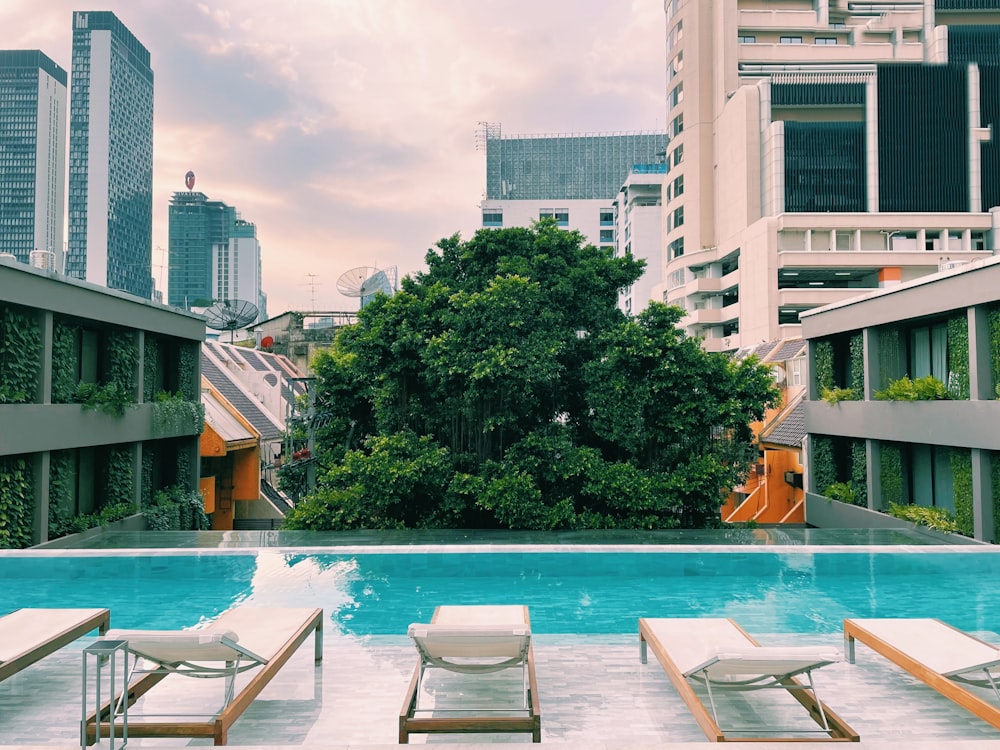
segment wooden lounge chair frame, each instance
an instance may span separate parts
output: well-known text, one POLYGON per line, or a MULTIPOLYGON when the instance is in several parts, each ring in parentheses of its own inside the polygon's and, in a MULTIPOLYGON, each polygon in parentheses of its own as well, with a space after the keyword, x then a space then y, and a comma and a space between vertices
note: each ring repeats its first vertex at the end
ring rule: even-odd
POLYGON ((864 619, 844 619, 845 658, 851 663, 855 663, 855 641, 859 641, 979 718, 1000 730, 1000 694, 995 677, 989 670, 1000 669, 1000 649, 968 633, 936 619, 929 621, 962 635, 972 643, 977 643, 993 649, 997 652, 998 659, 971 666, 964 674, 981 671, 985 674, 982 680, 971 679, 957 674, 948 675, 935 670, 866 628, 864 619), (966 688, 961 682, 983 687, 992 687, 998 698, 998 704, 993 704, 966 688))
MULTIPOLYGON (((710 680, 696 676, 686 677, 670 655, 667 645, 661 642, 647 618, 639 618, 639 626, 641 663, 647 663, 647 647, 651 649, 673 685, 709 741, 714 742, 738 741, 743 742, 811 742, 822 741, 859 742, 861 737, 841 717, 816 697, 810 674, 808 684, 804 684, 794 676, 776 676, 769 682, 758 680, 750 680, 728 685, 726 689, 746 690, 770 687, 783 688, 802 705, 824 733, 823 737, 777 736, 759 737, 731 736, 734 730, 730 730, 730 736, 720 727, 714 707, 710 680), (705 685, 713 705, 711 712, 693 689, 690 679, 695 679, 705 685)), ((759 643, 734 621, 728 620, 748 641, 748 646, 759 647, 759 643)))
MULTIPOLYGON (((128 737, 133 738, 172 737, 211 738, 215 746, 227 744, 229 730, 301 645, 314 633, 315 664, 321 664, 323 643, 323 609, 314 609, 266 662, 262 662, 260 669, 241 690, 232 695, 231 684, 227 684, 225 703, 221 711, 199 720, 195 717, 172 721, 147 720, 129 715, 127 725, 128 737)), ((140 678, 129 684, 127 699, 129 707, 167 676, 185 672, 170 666, 160 669, 144 670, 140 678)), ((115 708, 125 700, 126 696, 121 694, 104 703, 99 708, 101 737, 109 736, 113 719, 116 735, 120 736, 124 728, 121 720, 114 718, 115 708)), ((84 720, 87 745, 97 742, 96 731, 98 712, 93 712, 84 720)), ((235 670, 218 670, 216 676, 233 679, 228 673, 235 670)), ((242 671, 257 664, 244 665, 234 671, 242 671)), ((262 616, 266 616, 267 609, 261 609, 262 616)))
MULTIPOLYGON (((404 699, 403 705, 399 715, 399 744, 408 744, 410 734, 479 733, 531 733, 533 742, 541 742, 541 709, 539 703, 532 644, 528 642, 526 659, 518 663, 524 670, 524 716, 505 716, 473 715, 471 711, 466 716, 418 716, 418 703, 424 670, 428 666, 423 657, 419 658, 404 699)), ((523 609, 524 624, 530 627, 529 613, 526 605, 523 609)), ((441 610, 439 606, 432 617, 432 624, 437 623, 441 610)), ((456 713, 457 709, 445 709, 449 712, 456 713)))
POLYGON ((61 624, 61 629, 29 644, 22 650, 4 661, 0 661, 0 682, 43 658, 95 630, 102 634, 108 630, 110 622, 110 613, 108 609, 62 609, 26 608, 14 612, 1 618, 33 618, 58 619, 61 624))

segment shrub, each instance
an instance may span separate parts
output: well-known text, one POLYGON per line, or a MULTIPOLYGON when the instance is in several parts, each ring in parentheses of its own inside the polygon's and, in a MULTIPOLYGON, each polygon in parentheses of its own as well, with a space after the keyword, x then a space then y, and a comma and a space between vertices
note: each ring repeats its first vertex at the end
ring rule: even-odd
POLYGON ((958 526, 953 515, 945 508, 914 505, 902 505, 891 503, 889 509, 889 515, 937 530, 947 532, 958 533, 958 526))
POLYGON ((830 484, 825 490, 824 495, 829 499, 848 504, 856 504, 857 494, 850 483, 838 482, 830 484))
POLYGON ((886 389, 875 392, 874 397, 878 400, 905 401, 928 400, 945 400, 949 398, 948 389, 942 381, 929 375, 911 380, 907 375, 891 382, 886 389))
POLYGON ((857 400, 858 396, 854 388, 842 388, 834 386, 830 388, 823 387, 820 394, 820 398, 824 401, 830 404, 836 404, 845 400, 857 400))

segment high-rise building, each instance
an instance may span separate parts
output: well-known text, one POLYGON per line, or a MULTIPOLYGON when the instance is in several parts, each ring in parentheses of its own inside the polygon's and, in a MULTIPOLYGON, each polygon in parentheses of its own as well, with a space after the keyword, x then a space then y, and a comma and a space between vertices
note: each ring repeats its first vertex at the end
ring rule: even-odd
POLYGON ((169 209, 168 243, 169 265, 168 299, 171 305, 187 309, 197 306, 206 306, 216 301, 246 300, 257 306, 260 320, 266 319, 266 297, 261 290, 261 260, 255 225, 242 219, 236 209, 220 201, 210 200, 201 192, 174 192, 169 209))
POLYGON ((1000 106, 1000 3, 980 0, 895 0, 889 3, 818 0, 707 0, 699 2, 666 1, 668 164, 663 183, 664 266, 656 296, 687 311, 682 324, 711 350, 730 350, 800 334, 800 312, 993 254, 1000 231, 1000 106))
POLYGON ((38 50, 0 51, 0 254, 12 254, 25 264, 32 260, 31 253, 37 251, 46 261, 35 265, 57 268, 62 266, 65 196, 65 176, 67 109, 67 72, 38 50))
POLYGON ((499 125, 486 123, 479 135, 479 147, 485 149, 487 164, 486 196, 481 203, 483 228, 525 227, 542 218, 554 218, 561 227, 580 231, 590 243, 611 249, 615 247, 615 224, 614 201, 634 165, 648 165, 662 160, 667 137, 661 133, 641 132, 599 135, 503 136, 499 125))
POLYGON ((149 299, 152 295, 152 190, 153 80, 149 52, 112 12, 94 11, 73 13, 72 69, 71 73, 67 275, 121 290, 149 299))

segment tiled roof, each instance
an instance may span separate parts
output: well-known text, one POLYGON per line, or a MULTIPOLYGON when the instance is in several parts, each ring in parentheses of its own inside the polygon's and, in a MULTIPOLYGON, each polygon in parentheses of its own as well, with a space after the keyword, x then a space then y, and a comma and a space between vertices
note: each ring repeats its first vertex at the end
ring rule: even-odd
POLYGON ((801 339, 786 340, 779 349, 768 358, 773 362, 783 362, 791 359, 800 352, 805 345, 805 341, 801 339))
POLYGON ((780 340, 772 340, 774 341, 764 342, 755 347, 751 354, 756 356, 762 360, 779 344, 780 340))
POLYGON ((218 366, 207 351, 203 351, 201 359, 202 373, 209 381, 247 421, 249 421, 260 434, 263 440, 272 440, 281 436, 281 428, 270 418, 266 414, 258 404, 243 391, 224 369, 218 366))
POLYGON ((761 436, 760 441, 764 443, 768 443, 797 448, 801 448, 803 440, 806 434, 804 402, 801 401, 784 415, 777 424, 770 425, 761 436))

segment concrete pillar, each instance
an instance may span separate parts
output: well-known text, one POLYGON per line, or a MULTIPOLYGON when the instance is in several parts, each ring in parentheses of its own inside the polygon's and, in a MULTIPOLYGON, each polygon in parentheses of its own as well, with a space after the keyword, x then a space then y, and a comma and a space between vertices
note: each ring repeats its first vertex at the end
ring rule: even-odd
POLYGON ((881 475, 880 444, 878 440, 866 439, 867 486, 868 508, 872 510, 880 510, 884 508, 881 496, 881 475))
POLYGON ((974 527, 974 535, 977 540, 992 542, 997 541, 994 519, 991 461, 992 451, 975 448, 972 451, 972 476, 974 527))
POLYGON ((969 368, 969 388, 970 398, 974 400, 992 400, 994 397, 991 366, 989 320, 988 309, 984 306, 969 307, 967 312, 968 318, 969 368))

